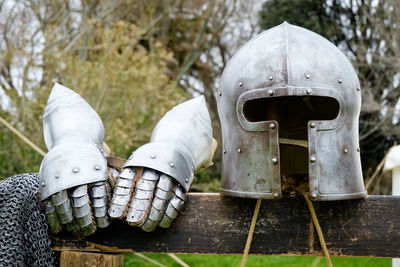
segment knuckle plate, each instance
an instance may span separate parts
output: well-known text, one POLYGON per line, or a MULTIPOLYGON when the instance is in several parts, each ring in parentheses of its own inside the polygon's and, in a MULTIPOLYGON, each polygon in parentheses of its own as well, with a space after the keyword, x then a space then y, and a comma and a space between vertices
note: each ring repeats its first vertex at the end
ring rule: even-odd
POLYGON ((124 167, 134 166, 150 168, 169 175, 175 179, 188 191, 190 184, 194 177, 194 171, 195 167, 193 162, 186 160, 182 152, 179 151, 174 144, 155 142, 151 142, 140 147, 133 153, 132 158, 127 160, 124 167), (188 182, 184 181, 188 178, 188 182))
POLYGON ((40 169, 40 184, 41 200, 45 199, 57 192, 81 185, 102 181, 106 181, 108 177, 107 170, 107 163, 105 158, 99 149, 92 144, 82 143, 75 147, 71 147, 71 144, 60 145, 56 146, 47 154, 42 162, 40 169), (96 166, 101 166, 100 169, 96 169, 96 166))

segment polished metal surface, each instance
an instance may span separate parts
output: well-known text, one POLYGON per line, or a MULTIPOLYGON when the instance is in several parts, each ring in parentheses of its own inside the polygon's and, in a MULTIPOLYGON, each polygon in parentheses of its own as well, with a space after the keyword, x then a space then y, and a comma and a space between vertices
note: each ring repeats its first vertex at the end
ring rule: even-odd
POLYGON ((104 136, 104 128, 101 120, 97 114, 83 98, 71 90, 59 84, 55 84, 52 91, 45 109, 43 120, 44 136, 45 142, 49 151, 43 160, 40 169, 40 183, 41 201, 56 193, 77 186, 107 180, 107 162, 101 150, 101 146, 104 136))
POLYGON ((212 129, 210 116, 206 104, 204 96, 200 96, 178 105, 168 112, 159 122, 153 131, 150 143, 138 148, 126 162, 124 167, 147 167, 168 175, 172 177, 179 182, 186 191, 188 190, 194 177, 194 172, 207 161, 211 152, 212 144, 212 129))
POLYGON ((223 150, 223 166, 221 188, 221 194, 242 197, 272 199, 281 197, 281 176, 302 175, 309 178, 309 193, 313 200, 334 200, 358 198, 366 196, 363 182, 359 150, 358 129, 358 120, 361 104, 360 84, 353 66, 339 49, 320 35, 300 27, 291 25, 285 22, 258 35, 243 46, 228 63, 222 75, 217 100, 218 110, 222 128, 223 150), (276 103, 281 98, 298 97, 306 104, 310 98, 329 100, 338 104, 337 116, 329 119, 314 119, 306 121, 300 129, 290 129, 281 127, 285 123, 274 112, 280 109, 285 109, 289 121, 304 116, 307 110, 291 113, 290 106, 282 107, 262 106, 257 118, 269 118, 252 120, 245 114, 246 104, 256 100, 272 100, 264 103, 276 103), (308 148, 293 148, 289 145, 279 145, 279 136, 290 131, 304 132, 304 139, 298 140, 307 142, 308 148), (270 113, 260 114, 266 111, 270 113))

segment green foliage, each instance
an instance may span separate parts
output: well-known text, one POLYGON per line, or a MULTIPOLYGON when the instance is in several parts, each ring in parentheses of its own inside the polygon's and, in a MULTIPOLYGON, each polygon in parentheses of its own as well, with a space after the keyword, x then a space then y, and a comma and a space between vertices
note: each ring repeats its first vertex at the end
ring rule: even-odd
MULTIPOLYGON (((309 267, 315 262, 317 267, 327 266, 325 259, 322 257, 288 256, 256 256, 250 255, 245 266, 256 267, 268 266, 271 267, 278 267, 282 266, 289 267, 309 267)), ((221 267, 236 266, 240 266, 242 255, 209 255, 187 254, 177 254, 177 256, 190 266, 197 267, 219 266, 221 267)), ((331 257, 333 266, 342 267, 359 267, 391 266, 391 259, 383 258, 369 258, 331 257)), ((138 257, 133 254, 124 254, 124 267, 137 266, 156 266, 143 259, 138 257)), ((154 254, 146 253, 145 255, 167 266, 181 266, 165 254, 154 254)))

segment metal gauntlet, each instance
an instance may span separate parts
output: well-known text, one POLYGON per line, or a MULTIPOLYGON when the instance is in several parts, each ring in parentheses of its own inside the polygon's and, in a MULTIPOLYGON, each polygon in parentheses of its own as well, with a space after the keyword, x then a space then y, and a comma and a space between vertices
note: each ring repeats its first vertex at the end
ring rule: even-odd
POLYGON ((195 171, 205 164, 210 165, 213 152, 213 140, 211 122, 210 116, 207 108, 204 96, 201 96, 178 105, 168 112, 158 123, 153 131, 150 143, 144 145, 134 151, 123 167, 147 167, 168 175, 174 178, 184 189, 187 192, 194 178, 195 171))
POLYGON ((104 128, 101 120, 98 115, 83 98, 71 90, 59 84, 55 84, 52 91, 45 109, 43 120, 44 140, 49 151, 44 158, 40 167, 40 184, 41 200, 44 200, 58 192, 81 185, 98 182, 103 182, 107 180, 107 163, 101 148, 104 136, 104 128))

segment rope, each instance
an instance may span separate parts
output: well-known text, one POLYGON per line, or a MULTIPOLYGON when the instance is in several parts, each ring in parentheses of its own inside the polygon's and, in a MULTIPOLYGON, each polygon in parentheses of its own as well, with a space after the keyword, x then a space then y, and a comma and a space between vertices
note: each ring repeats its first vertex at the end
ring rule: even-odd
POLYGON ((162 267, 166 267, 166 265, 164 265, 158 262, 157 261, 150 258, 141 253, 137 252, 133 254, 155 265, 162 267))
POLYGON ((10 124, 4 119, 1 116, 0 118, 0 122, 4 125, 11 131, 20 138, 27 144, 42 156, 45 156, 46 153, 40 148, 32 142, 19 131, 10 124))
POLYGON ((246 263, 250 248, 251 245, 254 232, 260 208, 262 199, 258 199, 256 203, 252 220, 249 232, 246 243, 242 259, 241 264, 240 266, 243 267, 247 264, 246 263))
POLYGON ((331 261, 324 237, 317 217, 316 214, 315 210, 311 201, 309 198, 308 193, 305 191, 301 190, 301 192, 304 197, 306 201, 311 214, 312 219, 318 235, 320 243, 321 246, 326 259, 326 261, 329 267, 331 267, 333 266, 331 261))
POLYGON ((183 267, 189 267, 189 265, 187 264, 181 259, 174 254, 172 253, 168 253, 166 254, 170 257, 183 267))
POLYGON ((379 164, 377 165, 376 169, 371 177, 368 181, 365 187, 367 191, 368 191, 373 182, 384 166, 385 162, 390 150, 393 148, 391 147, 386 154, 379 164))

